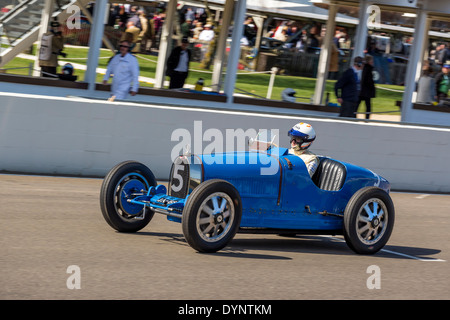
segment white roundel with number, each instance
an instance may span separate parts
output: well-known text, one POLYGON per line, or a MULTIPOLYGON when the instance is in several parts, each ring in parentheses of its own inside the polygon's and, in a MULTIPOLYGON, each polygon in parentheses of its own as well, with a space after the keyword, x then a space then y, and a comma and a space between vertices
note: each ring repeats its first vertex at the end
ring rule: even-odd
POLYGON ((187 194, 190 182, 190 167, 189 160, 184 156, 180 156, 174 160, 171 170, 170 179, 168 189, 169 187, 169 195, 179 198, 183 198, 187 196, 187 194))
POLYGON ((182 190, 184 183, 182 175, 182 173, 184 169, 184 165, 182 164, 175 164, 173 173, 172 180, 171 190, 175 192, 178 192, 182 190))

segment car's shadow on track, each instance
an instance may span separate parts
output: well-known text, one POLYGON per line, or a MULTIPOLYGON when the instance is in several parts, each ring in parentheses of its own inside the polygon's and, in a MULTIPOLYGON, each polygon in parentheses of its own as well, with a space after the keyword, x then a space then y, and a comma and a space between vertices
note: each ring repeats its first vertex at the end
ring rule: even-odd
MULTIPOLYGON (((262 238, 258 237, 250 239, 248 238, 240 238, 238 234, 225 248, 212 254, 219 256, 253 259, 261 259, 290 260, 294 258, 290 257, 279 255, 281 252, 338 255, 357 255, 348 247, 343 238, 324 236, 303 236, 298 235, 294 237, 274 236, 266 237, 262 238), (265 251, 265 254, 258 254, 253 251, 265 251), (267 253, 271 251, 279 254, 275 254, 267 253)), ((387 245, 373 256, 381 258, 400 259, 435 259, 431 256, 441 252, 441 250, 426 248, 387 245)), ((185 240, 183 234, 177 233, 149 232, 139 232, 134 235, 158 237, 161 240, 174 244, 185 246, 189 248, 189 246, 185 240)))
MULTIPOLYGON (((354 255, 359 256, 348 247, 343 238, 323 236, 299 236, 286 238, 280 236, 279 238, 263 239, 243 239, 235 238, 224 250, 230 249, 231 251, 262 250, 267 250, 281 252, 293 252, 317 254, 340 255, 354 255)), ((374 254, 373 257, 393 259, 410 259, 431 260, 436 259, 432 256, 441 252, 441 250, 435 249, 416 247, 398 246, 386 245, 382 250, 374 254)))

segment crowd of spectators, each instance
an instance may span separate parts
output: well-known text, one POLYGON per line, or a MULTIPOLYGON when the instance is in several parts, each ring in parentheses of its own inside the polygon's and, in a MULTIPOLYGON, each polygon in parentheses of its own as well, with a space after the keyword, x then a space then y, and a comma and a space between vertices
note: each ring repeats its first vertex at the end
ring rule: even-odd
MULTIPOLYGON (((150 54, 158 50, 162 29, 165 19, 165 8, 153 8, 149 10, 128 4, 111 4, 108 22, 109 26, 119 30, 121 35, 119 43, 126 41, 130 45, 129 52, 150 54)), ((441 103, 447 96, 450 85, 450 50, 447 43, 437 43, 429 52, 429 59, 425 61, 421 76, 417 85, 417 103, 441 103)), ((282 20, 276 20, 274 25, 269 25, 269 30, 262 36, 283 42, 283 46, 286 50, 318 54, 326 31, 321 24, 310 22, 305 22, 282 20)), ((178 11, 178 25, 173 31, 178 34, 180 39, 186 39, 185 43, 206 44, 215 38, 214 17, 208 16, 205 9, 188 7, 178 11)), ((349 38, 344 28, 337 28, 333 36, 329 69, 329 79, 342 80, 340 73, 347 70, 340 70, 339 60, 340 50, 349 48, 349 38)), ((258 29, 253 17, 249 16, 245 19, 241 45, 255 47, 258 29)), ((366 54, 370 61, 364 61, 365 67, 374 69, 374 58, 378 57, 379 53, 374 41, 369 39, 366 54)), ((359 96, 357 106, 364 100, 367 106, 367 119, 371 111, 370 98, 374 97, 373 92, 365 96, 359 96)), ((40 61, 43 68, 47 68, 44 62, 40 61)), ((359 76, 358 84, 365 77, 359 76)), ((205 45, 202 52, 203 57, 204 51, 205 45)))
POLYGON ((450 49, 447 43, 443 42, 442 43, 438 43, 435 49, 430 50, 429 59, 423 62, 422 73, 417 84, 417 97, 416 102, 419 103, 431 104, 435 103, 442 104, 448 96, 448 92, 450 88, 450 49))
MULTIPOLYGON (((295 51, 296 50, 301 52, 316 53, 318 49, 320 49, 326 30, 322 29, 321 24, 311 23, 302 23, 295 21, 284 21, 269 29, 269 30, 264 36, 268 38, 272 38, 280 41, 285 42, 284 47, 295 51)), ((339 49, 348 48, 348 37, 346 31, 343 29, 337 28, 333 39, 333 43, 339 49)))
POLYGON ((113 4, 110 9, 108 25, 118 29, 123 33, 119 41, 127 40, 131 45, 131 52, 136 53, 151 53, 152 49, 158 48, 163 25, 165 17, 165 12, 161 9, 157 9, 152 13, 148 13, 144 10, 138 7, 125 4, 113 4))
MULTIPOLYGON (((132 43, 132 52, 146 53, 150 53, 158 48, 165 16, 165 10, 161 8, 157 8, 154 12, 149 12, 138 7, 125 4, 112 4, 110 11, 108 25, 116 28, 123 32, 120 40, 126 40, 132 43)), ((179 29, 174 30, 181 33, 181 38, 187 38, 191 41, 211 41, 214 37, 213 26, 204 8, 191 8, 189 7, 178 11, 178 15, 179 29)))

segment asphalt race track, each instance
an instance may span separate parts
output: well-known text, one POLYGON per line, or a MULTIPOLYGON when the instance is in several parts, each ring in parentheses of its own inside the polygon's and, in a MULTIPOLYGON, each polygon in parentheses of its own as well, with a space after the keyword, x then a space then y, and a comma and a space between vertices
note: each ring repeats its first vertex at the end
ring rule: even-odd
POLYGON ((319 236, 306 236, 291 238, 269 235, 238 234, 228 247, 216 254, 199 254, 185 243, 180 224, 168 221, 165 216, 156 215, 147 227, 135 234, 116 233, 103 219, 99 205, 99 192, 102 180, 98 179, 51 177, 18 175, 0 175, 0 271, 0 300, 67 299, 152 299, 195 299, 233 300, 238 299, 264 300, 355 299, 450 299, 449 263, 450 259, 450 195, 391 193, 397 210, 393 235, 384 250, 372 256, 358 256, 349 249, 341 237, 319 236))

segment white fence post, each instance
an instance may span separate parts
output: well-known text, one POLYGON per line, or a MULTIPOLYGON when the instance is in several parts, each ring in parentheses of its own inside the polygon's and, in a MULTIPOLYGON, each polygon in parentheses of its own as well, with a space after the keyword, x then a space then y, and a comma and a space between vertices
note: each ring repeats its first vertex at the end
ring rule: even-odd
POLYGON ((278 68, 276 67, 272 67, 271 72, 271 74, 268 89, 266 97, 268 99, 270 99, 272 94, 272 91, 275 79, 276 73, 278 72, 278 68))

